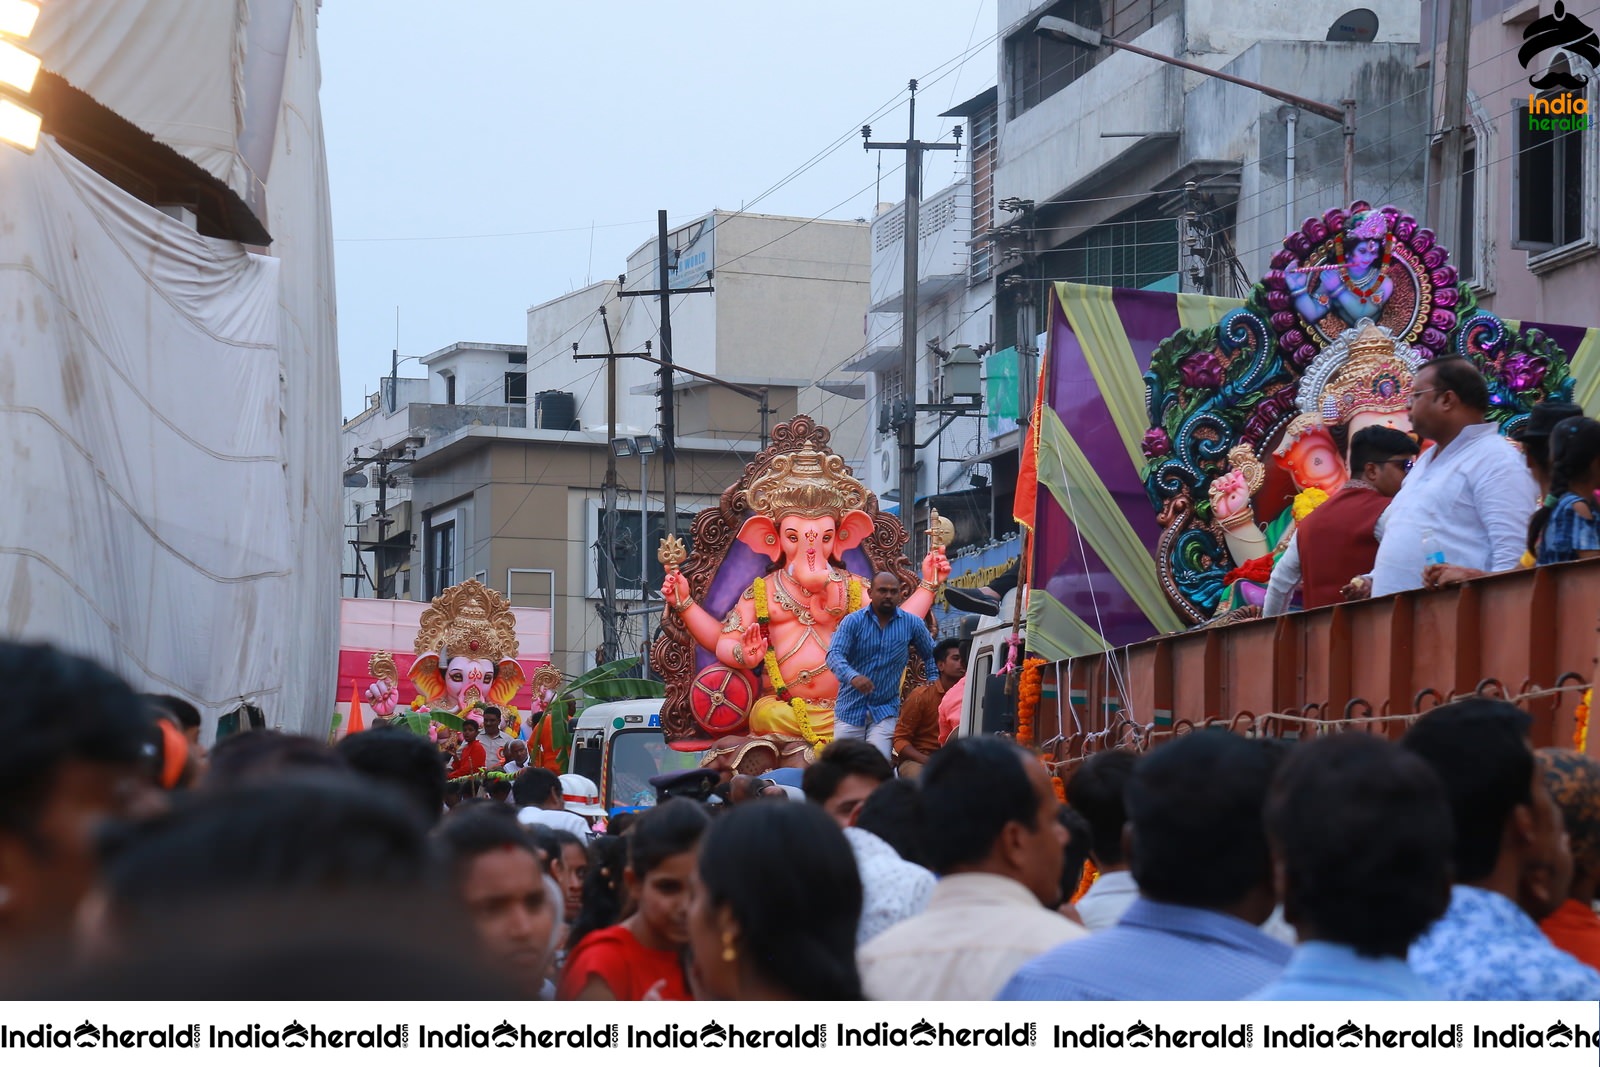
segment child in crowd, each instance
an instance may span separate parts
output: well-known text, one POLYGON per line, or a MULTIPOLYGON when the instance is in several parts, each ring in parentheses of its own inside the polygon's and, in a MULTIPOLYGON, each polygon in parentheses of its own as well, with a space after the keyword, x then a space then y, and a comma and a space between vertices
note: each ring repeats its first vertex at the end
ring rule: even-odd
POLYGON ((1600 556, 1600 526, 1595 520, 1595 491, 1600 488, 1600 422, 1586 417, 1572 417, 1562 421, 1551 432, 1549 444, 1551 468, 1550 493, 1529 522, 1528 548, 1540 566, 1600 556))

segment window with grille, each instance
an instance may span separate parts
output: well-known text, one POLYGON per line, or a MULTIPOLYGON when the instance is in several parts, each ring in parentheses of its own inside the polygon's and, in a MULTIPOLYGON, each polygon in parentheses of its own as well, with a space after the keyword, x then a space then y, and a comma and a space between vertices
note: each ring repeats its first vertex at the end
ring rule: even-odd
POLYGON ((881 434, 893 433, 898 408, 905 396, 905 380, 902 367, 881 371, 877 373, 878 393, 878 429, 881 434))
POLYGON ((1153 200, 1092 229, 1045 257, 1048 276, 1054 279, 1125 288, 1144 288, 1157 286, 1176 276, 1179 268, 1179 245, 1177 220, 1162 216, 1153 200))
MULTIPOLYGON (((1097 63, 1106 50, 1086 48, 1037 34, 1034 29, 1039 18, 1030 18, 1024 27, 1006 41, 1010 117, 1015 118, 1080 78, 1097 63)), ((1060 17, 1090 29, 1102 29, 1101 5, 1098 0, 1061 0, 1039 15, 1060 17)))

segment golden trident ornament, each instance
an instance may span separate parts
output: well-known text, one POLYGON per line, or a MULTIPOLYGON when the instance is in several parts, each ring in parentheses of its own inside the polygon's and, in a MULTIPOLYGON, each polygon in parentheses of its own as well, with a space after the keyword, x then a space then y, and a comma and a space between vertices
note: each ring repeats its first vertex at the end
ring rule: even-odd
POLYGON ((945 517, 939 515, 937 509, 930 509, 930 514, 927 535, 929 539, 931 549, 936 547, 942 549, 953 543, 955 536, 955 529, 952 521, 945 517))
POLYGON ((686 560, 688 554, 684 542, 675 535, 669 535, 661 540, 658 548, 657 555, 658 560, 669 574, 678 572, 682 563, 686 560))

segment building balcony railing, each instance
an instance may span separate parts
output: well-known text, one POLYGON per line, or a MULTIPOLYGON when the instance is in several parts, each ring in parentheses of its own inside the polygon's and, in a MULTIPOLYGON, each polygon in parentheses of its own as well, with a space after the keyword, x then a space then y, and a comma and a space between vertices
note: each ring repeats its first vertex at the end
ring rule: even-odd
POLYGON ((471 426, 493 426, 524 429, 528 425, 529 409, 527 405, 459 405, 414 403, 409 406, 409 428, 412 433, 419 433, 430 438, 447 435, 471 426))
MULTIPOLYGON (((970 185, 962 180, 924 200, 919 207, 918 280, 919 302, 935 299, 966 284, 971 255, 972 207, 970 185)), ((872 266, 869 311, 877 312, 898 310, 904 287, 905 209, 904 202, 878 216, 872 224, 872 266)))

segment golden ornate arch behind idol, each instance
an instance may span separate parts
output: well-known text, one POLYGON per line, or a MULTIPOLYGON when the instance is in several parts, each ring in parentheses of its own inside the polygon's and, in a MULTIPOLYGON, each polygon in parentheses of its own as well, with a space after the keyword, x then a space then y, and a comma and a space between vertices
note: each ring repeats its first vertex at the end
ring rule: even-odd
MULTIPOLYGON (((772 430, 771 445, 747 464, 739 481, 722 492, 718 505, 700 511, 692 526, 693 550, 680 568, 695 600, 704 602, 734 545, 741 525, 773 492, 772 476, 792 466, 798 452, 822 452, 825 470, 851 477, 852 470, 828 445, 832 433, 806 415, 799 415, 772 430)), ((689 694, 698 669, 695 641, 677 615, 663 610, 658 633, 651 647, 651 665, 667 684, 661 722, 669 742, 701 733, 690 711, 689 694)), ((910 538, 896 516, 881 510, 875 493, 863 489, 860 500, 851 504, 873 518, 873 531, 859 546, 873 571, 886 570, 898 575, 904 589, 915 590, 919 578, 904 550, 910 538)))

